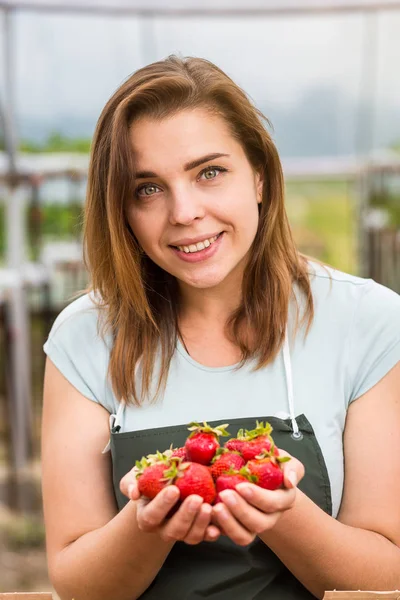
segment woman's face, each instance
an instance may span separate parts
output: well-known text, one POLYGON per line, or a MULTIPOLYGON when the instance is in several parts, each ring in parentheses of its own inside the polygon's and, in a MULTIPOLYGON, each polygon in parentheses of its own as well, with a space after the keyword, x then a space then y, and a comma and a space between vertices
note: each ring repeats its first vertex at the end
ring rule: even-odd
POLYGON ((133 150, 136 178, 134 196, 127 205, 127 218, 132 230, 143 250, 153 262, 185 284, 197 288, 210 288, 218 286, 230 279, 242 276, 248 253, 257 231, 258 221, 258 205, 262 196, 262 182, 258 174, 254 172, 241 146, 232 136, 224 120, 201 109, 180 112, 161 121, 144 118, 133 123, 130 136, 133 150))

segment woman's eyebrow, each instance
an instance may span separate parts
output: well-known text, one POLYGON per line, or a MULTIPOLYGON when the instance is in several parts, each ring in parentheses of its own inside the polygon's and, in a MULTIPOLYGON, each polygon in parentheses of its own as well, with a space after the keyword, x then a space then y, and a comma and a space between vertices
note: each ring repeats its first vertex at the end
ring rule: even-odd
POLYGON ((199 158, 192 161, 184 165, 184 171, 189 171, 205 163, 216 159, 222 157, 227 157, 231 156, 229 154, 221 153, 212 153, 199 158))
MULTIPOLYGON (((224 153, 212 153, 195 159, 184 165, 184 171, 186 172, 191 170, 207 162, 223 157, 228 157, 231 155, 224 153)), ((139 171, 135 173, 135 178, 138 179, 156 178, 159 176, 155 172, 149 171, 139 171)))

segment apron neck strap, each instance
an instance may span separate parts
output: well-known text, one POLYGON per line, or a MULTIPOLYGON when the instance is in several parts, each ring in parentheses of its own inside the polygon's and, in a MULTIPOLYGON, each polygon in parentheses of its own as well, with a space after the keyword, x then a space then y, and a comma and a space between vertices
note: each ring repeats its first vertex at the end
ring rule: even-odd
MULTIPOLYGON (((120 403, 116 414, 110 414, 109 419, 109 424, 110 432, 114 431, 118 431, 121 427, 125 405, 125 401, 123 398, 120 403)), ((107 453, 111 447, 111 436, 109 440, 102 452, 103 454, 107 453)))
MULTIPOLYGON (((301 432, 299 430, 294 411, 294 398, 293 383, 291 362, 289 340, 288 326, 286 326, 283 347, 283 357, 287 390, 289 409, 290 417, 293 431, 292 436, 296 439, 302 436, 301 432)), ((110 430, 120 429, 126 404, 123 398, 120 403, 116 414, 110 414, 110 430)), ((110 443, 109 442, 103 452, 103 453, 108 451, 110 447, 110 443)))
POLYGON ((293 437, 296 438, 301 437, 295 416, 294 407, 294 396, 293 385, 292 370, 290 352, 289 341, 289 337, 288 326, 286 325, 284 341, 283 348, 283 357, 286 381, 289 409, 290 417, 292 425, 293 433, 293 437))
POLYGON ((114 428, 120 428, 122 424, 123 416, 125 408, 125 400, 121 399, 116 415, 111 415, 111 417, 115 417, 115 418, 111 427, 114 428))

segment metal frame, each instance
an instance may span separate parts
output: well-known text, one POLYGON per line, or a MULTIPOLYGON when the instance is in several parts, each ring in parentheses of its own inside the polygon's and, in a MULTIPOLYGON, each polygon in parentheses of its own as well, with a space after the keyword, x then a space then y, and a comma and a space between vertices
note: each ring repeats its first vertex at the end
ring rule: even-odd
MULTIPOLYGON (((17 137, 13 109, 14 105, 13 96, 14 89, 12 43, 12 13, 22 10, 61 13, 109 14, 114 16, 133 15, 150 18, 159 17, 166 18, 189 17, 236 17, 241 18, 259 16, 279 17, 312 15, 317 14, 362 12, 371 13, 400 9, 400 0, 246 0, 218 0, 200 0, 70 0, 0 0, 0 13, 3 17, 4 46, 3 59, 6 87, 3 101, 5 105, 0 105, 1 119, 4 122, 10 186, 6 206, 11 239, 22 240, 24 226, 22 208, 26 186, 23 176, 18 183, 18 168, 16 160, 17 137)), ((14 424, 14 459, 17 472, 27 465, 28 458, 28 448, 24 440, 29 423, 30 391, 30 376, 29 371, 30 357, 28 341, 28 314, 22 279, 19 286, 11 293, 10 302, 14 340, 12 351, 12 362, 15 366, 13 374, 13 414, 16 420, 14 424)), ((18 244, 10 242, 8 257, 8 266, 20 274, 24 257, 18 244)))
POLYGON ((396 9, 400 8, 400 0, 268 0, 249 0, 245 3, 241 0, 220 0, 216 2, 209 0, 198 1, 190 0, 81 0, 73 0, 69 2, 65 0, 0 0, 0 8, 50 12, 101 13, 120 15, 155 16, 164 17, 197 17, 206 16, 219 17, 238 16, 243 17, 283 15, 281 16, 323 13, 379 11, 396 9))

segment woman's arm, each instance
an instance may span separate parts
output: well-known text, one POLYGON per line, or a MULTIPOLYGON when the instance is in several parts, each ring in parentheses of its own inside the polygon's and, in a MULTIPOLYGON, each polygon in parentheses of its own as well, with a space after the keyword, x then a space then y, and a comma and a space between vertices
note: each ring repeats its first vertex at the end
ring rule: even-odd
POLYGON ((399 508, 400 488, 400 362, 379 383, 352 404, 348 411, 344 439, 345 471, 345 487, 340 511, 337 521, 325 513, 299 490, 293 508, 282 515, 273 529, 260 534, 260 538, 274 551, 296 577, 317 597, 322 598, 325 590, 387 590, 400 589, 400 512, 399 508))
POLYGON ((193 543, 198 543, 204 536, 210 517, 201 515, 201 511, 191 512, 184 504, 166 526, 165 539, 161 539, 160 532, 152 533, 139 528, 136 510, 141 510, 143 523, 153 528, 157 521, 163 520, 177 500, 165 501, 166 489, 145 509, 131 500, 118 514, 113 491, 110 454, 100 454, 109 439, 109 414, 104 408, 81 395, 61 374, 49 359, 46 365, 42 433, 42 464, 43 496, 49 577, 62 600, 77 598, 81 600, 133 600, 141 595, 154 579, 174 544, 176 533, 186 520, 193 543), (173 522, 178 522, 173 531, 173 522))

